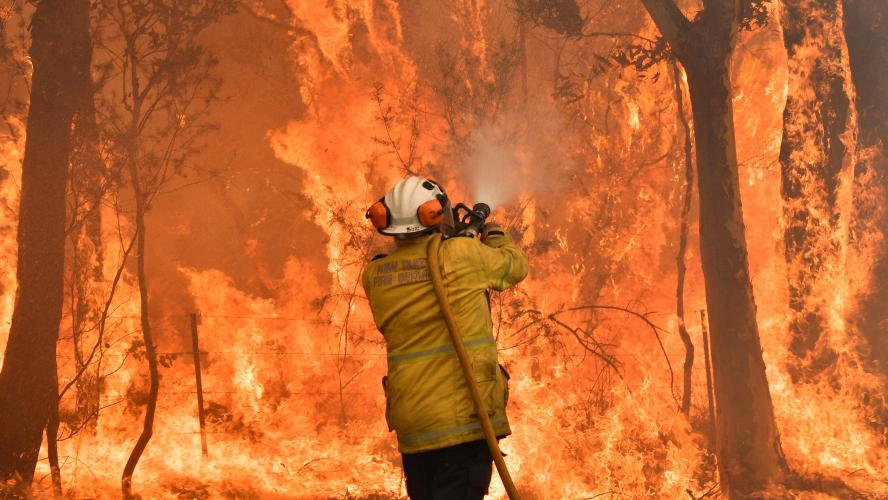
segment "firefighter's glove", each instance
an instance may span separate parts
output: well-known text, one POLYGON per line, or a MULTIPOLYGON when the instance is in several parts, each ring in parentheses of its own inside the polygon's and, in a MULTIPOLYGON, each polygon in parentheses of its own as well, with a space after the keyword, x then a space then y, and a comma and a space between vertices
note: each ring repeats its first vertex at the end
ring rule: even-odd
POLYGON ((505 230, 496 222, 490 221, 483 226, 481 235, 483 240, 489 236, 494 235, 505 235, 505 230))
POLYGON ((503 244, 511 241, 511 239, 506 231, 497 223, 492 221, 485 224, 481 234, 481 241, 489 246, 498 247, 503 244))

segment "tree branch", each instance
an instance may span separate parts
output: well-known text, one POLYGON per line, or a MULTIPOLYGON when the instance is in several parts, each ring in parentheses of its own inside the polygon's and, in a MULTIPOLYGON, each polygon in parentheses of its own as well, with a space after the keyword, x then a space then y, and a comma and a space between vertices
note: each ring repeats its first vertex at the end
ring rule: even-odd
POLYGON ((682 46, 681 40, 684 34, 689 28, 690 22, 682 13, 673 0, 641 0, 665 40, 676 50, 680 50, 682 46))

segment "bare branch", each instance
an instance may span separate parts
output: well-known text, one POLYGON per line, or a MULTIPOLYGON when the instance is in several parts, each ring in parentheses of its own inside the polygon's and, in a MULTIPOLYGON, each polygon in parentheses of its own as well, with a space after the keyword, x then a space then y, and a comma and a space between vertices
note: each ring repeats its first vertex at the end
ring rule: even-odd
POLYGON ((129 255, 134 246, 136 239, 135 234, 127 246, 112 282, 111 290, 103 308, 99 323, 99 332, 95 343, 89 355, 73 378, 69 381, 59 393, 58 398, 60 401, 65 394, 80 378, 89 366, 96 353, 102 344, 107 320, 109 316, 109 311, 129 255))

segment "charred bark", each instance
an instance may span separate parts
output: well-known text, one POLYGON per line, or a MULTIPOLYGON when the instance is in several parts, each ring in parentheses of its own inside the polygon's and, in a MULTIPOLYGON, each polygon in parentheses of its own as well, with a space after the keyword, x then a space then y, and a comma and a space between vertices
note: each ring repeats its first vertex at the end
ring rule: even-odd
POLYGON ((787 0, 782 3, 783 38, 788 58, 788 94, 783 116, 783 134, 780 152, 781 186, 786 224, 784 232, 784 250, 788 273, 789 298, 792 315, 789 326, 791 337, 790 349, 797 358, 790 368, 794 380, 812 379, 835 362, 836 354, 826 342, 820 342, 829 324, 828 290, 832 289, 829 273, 838 269, 841 242, 837 231, 840 212, 837 206, 840 176, 845 164, 847 150, 841 138, 848 130, 851 107, 848 92, 847 70, 838 0, 787 0))
POLYGON ((776 426, 756 319, 756 309, 750 277, 741 202, 730 86, 729 63, 733 48, 733 40, 739 25, 739 3, 725 0, 704 1, 704 9, 694 22, 689 21, 672 0, 642 0, 645 6, 687 73, 693 116, 700 203, 700 245, 711 338, 713 374, 717 407, 716 446, 722 482, 734 497, 747 497, 784 478, 786 468, 776 426))
POLYGON ((888 3, 866 0, 844 0, 843 8, 845 31, 851 68, 851 76, 855 87, 858 116, 860 125, 859 136, 860 142, 867 147, 881 145, 883 155, 888 147, 888 74, 885 70, 888 63, 888 3))
POLYGON ((25 492, 32 480, 42 436, 57 396, 55 365, 56 345, 62 308, 66 207, 67 168, 70 151, 72 117, 89 75, 90 53, 88 8, 87 0, 45 0, 38 3, 32 22, 31 58, 34 68, 24 163, 22 169, 22 185, 18 235, 18 288, 4 364, 0 373, 0 480, 13 480, 19 492, 25 492))
POLYGON ((672 66, 677 114, 684 133, 683 152, 683 158, 685 166, 685 180, 680 219, 679 249, 677 257, 676 314, 678 321, 679 334, 685 349, 685 358, 683 366, 683 389, 681 407, 682 412, 687 415, 690 411, 694 354, 694 345, 686 327, 684 296, 685 280, 687 269, 685 260, 690 226, 690 214, 692 203, 694 173, 691 131, 684 107, 684 98, 681 83, 681 73, 677 63, 672 60, 672 66))
POLYGON ((138 169, 133 160, 130 169, 131 181, 135 187, 136 205, 136 215, 135 219, 136 227, 137 273, 140 301, 140 318, 146 357, 149 369, 149 394, 141 433, 126 463, 122 476, 122 492, 125 499, 132 498, 132 476, 139 461, 153 434, 154 419, 158 400, 159 380, 158 362, 149 317, 149 303, 147 277, 145 270, 145 227, 146 195, 139 190, 139 176, 138 169))
POLYGON ((750 279, 736 158, 727 59, 719 57, 706 63, 708 56, 701 56, 699 64, 687 66, 695 126, 700 202, 700 242, 711 340, 713 373, 717 410, 717 449, 722 477, 740 497, 764 487, 781 476, 785 467, 776 426, 756 319, 756 308, 750 279))
MULTIPOLYGON (((62 486, 61 470, 58 452, 58 431, 60 426, 59 403, 59 399, 57 395, 52 402, 50 409, 46 430, 46 436, 48 460, 50 466, 54 498, 61 498, 63 493, 62 486)), ((55 378, 55 384, 58 388, 57 366, 54 368, 55 378)))
MULTIPOLYGON (((861 148, 866 150, 863 161, 855 165, 854 210, 852 229, 856 239, 872 234, 888 235, 888 211, 884 206, 884 197, 888 190, 888 70, 888 3, 868 0, 845 0, 843 6, 845 30, 852 78, 856 94, 855 104, 857 109, 859 142, 861 148), (860 192, 870 196, 859 196, 860 192), (873 190, 879 194, 872 196, 873 190)), ((884 242, 876 252, 868 289, 859 301, 859 309, 853 316, 853 322, 867 340, 869 349, 868 357, 873 365, 888 377, 888 274, 888 246, 884 242)))
MULTIPOLYGON (((135 228, 137 259, 137 279, 140 301, 140 319, 146 358, 149 370, 149 395, 146 407, 142 430, 123 470, 121 482, 123 498, 127 499, 132 498, 132 476, 139 461, 153 434, 154 421, 158 399, 159 383, 159 367, 149 315, 149 299, 146 269, 146 230, 145 217, 148 207, 148 200, 151 193, 145 191, 138 162, 139 154, 139 119, 142 115, 141 101, 137 99, 134 104, 128 137, 127 165, 135 203, 135 228)), ((139 95, 140 87, 139 73, 134 70, 130 76, 134 95, 139 95)), ((131 44, 127 44, 131 59, 135 61, 135 54, 131 44)))

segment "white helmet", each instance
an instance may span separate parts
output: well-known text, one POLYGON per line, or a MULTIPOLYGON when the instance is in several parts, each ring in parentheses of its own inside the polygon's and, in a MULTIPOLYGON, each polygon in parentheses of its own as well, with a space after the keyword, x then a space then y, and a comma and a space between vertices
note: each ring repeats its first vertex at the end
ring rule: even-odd
POLYGON ((444 208, 446 204, 446 196, 437 183, 417 176, 411 176, 399 182, 382 198, 367 210, 366 215, 380 233, 395 236, 407 236, 430 232, 443 220, 444 208))

